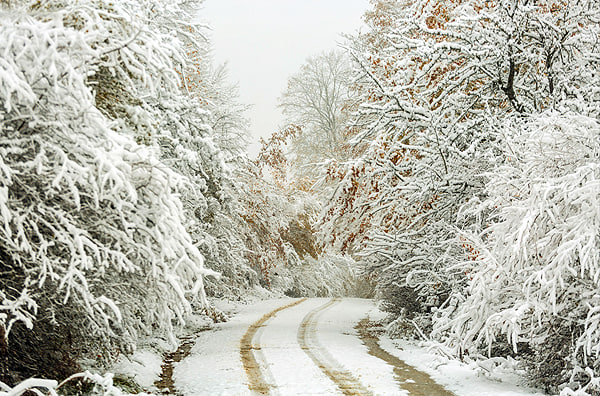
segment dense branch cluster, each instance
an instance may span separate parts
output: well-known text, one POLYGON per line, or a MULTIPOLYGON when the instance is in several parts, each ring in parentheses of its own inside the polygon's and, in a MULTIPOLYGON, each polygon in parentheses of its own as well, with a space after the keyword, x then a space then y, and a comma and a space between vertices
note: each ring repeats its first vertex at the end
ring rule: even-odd
MULTIPOLYGON (((0 384, 3 390, 34 374, 62 380, 81 370, 82 358, 104 366, 151 334, 172 341, 177 329, 194 309, 209 312, 209 298, 237 298, 260 287, 296 296, 374 293, 393 316, 389 332, 426 338, 449 356, 466 359, 514 357, 528 369, 533 382, 551 392, 573 395, 600 393, 600 233, 600 89, 600 3, 596 0, 531 1, 527 0, 371 0, 373 8, 365 13, 366 32, 347 38, 344 51, 325 52, 310 58, 292 78, 279 101, 287 124, 263 143, 257 161, 244 156, 247 125, 235 87, 227 84, 225 68, 211 65, 209 44, 201 27, 189 22, 197 9, 188 1, 21 0, 1 3, 0 14, 0 384)), ((114 389, 110 377, 86 372, 72 378, 87 378, 106 391, 114 389)), ((56 389, 58 382, 40 380, 19 385, 56 389)))
POLYGON ((600 248, 598 205, 599 109, 598 18, 600 4, 595 1, 533 2, 518 0, 494 1, 400 1, 376 0, 365 18, 370 30, 353 38, 347 48, 353 59, 356 82, 354 93, 361 98, 351 121, 355 132, 349 144, 362 145, 363 151, 327 177, 338 181, 320 219, 324 243, 359 257, 387 309, 418 325, 418 331, 444 345, 448 353, 464 358, 482 353, 498 356, 519 355, 539 385, 553 391, 570 384, 592 393, 598 372, 597 291, 600 248))

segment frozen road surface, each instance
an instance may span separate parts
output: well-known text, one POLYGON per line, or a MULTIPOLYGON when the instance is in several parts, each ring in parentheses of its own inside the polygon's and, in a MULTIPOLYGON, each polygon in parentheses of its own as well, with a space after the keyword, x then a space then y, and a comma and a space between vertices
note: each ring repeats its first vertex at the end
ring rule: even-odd
MULTIPOLYGON (((369 329, 369 313, 376 311, 372 300, 346 298, 342 299, 313 298, 309 299, 286 299, 262 301, 244 308, 229 321, 210 331, 201 333, 189 356, 175 366, 174 374, 175 388, 183 395, 410 395, 429 396, 470 395, 469 387, 479 395, 529 395, 533 393, 516 391, 497 383, 489 383, 485 381, 466 383, 464 373, 453 367, 457 380, 445 378, 450 387, 445 388, 438 384, 427 374, 408 365, 404 361, 382 349, 377 338, 369 329)), ((425 356, 424 352, 416 350, 415 354, 425 356)))

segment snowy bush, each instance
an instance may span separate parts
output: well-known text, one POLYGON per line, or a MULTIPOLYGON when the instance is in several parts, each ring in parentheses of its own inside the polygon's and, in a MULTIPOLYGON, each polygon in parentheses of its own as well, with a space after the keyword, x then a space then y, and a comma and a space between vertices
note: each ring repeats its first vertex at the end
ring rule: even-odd
MULTIPOLYGON (((52 12, 53 4, 47 3, 43 11, 35 8, 28 13, 16 8, 1 14, 0 33, 2 58, 0 62, 0 95, 2 107, 2 129, 0 133, 0 251, 2 271, 0 324, 4 347, 8 341, 8 361, 11 368, 30 376, 36 369, 35 345, 52 344, 56 326, 57 354, 47 358, 67 362, 84 353, 94 353, 101 360, 130 347, 139 333, 162 331, 168 336, 173 325, 190 307, 190 299, 204 301, 203 276, 212 272, 204 269, 202 256, 185 229, 183 206, 177 193, 188 181, 158 160, 157 150, 139 146, 129 137, 115 132, 116 123, 109 121, 97 107, 89 82, 108 55, 92 43, 103 26, 93 25, 94 29, 77 30, 69 6, 52 12), (19 337, 10 337, 19 328, 19 337), (33 351, 23 345, 33 345, 33 351)), ((97 15, 96 23, 107 20, 97 15)))
POLYGON ((515 353, 524 347, 532 373, 541 384, 550 389, 561 383, 585 380, 587 369, 597 370, 600 363, 597 358, 600 347, 600 302, 597 291, 600 284, 600 237, 598 232, 600 221, 600 127, 596 119, 569 113, 564 115, 550 111, 526 121, 516 118, 506 124, 507 145, 504 153, 506 162, 489 174, 489 181, 486 188, 487 198, 471 209, 481 214, 488 213, 481 233, 463 239, 475 248, 475 257, 459 266, 470 279, 464 302, 442 312, 437 316, 436 333, 450 332, 449 343, 464 351, 481 345, 490 348, 503 336, 515 353), (449 321, 448 311, 453 312, 449 321))
POLYGON ((286 280, 283 290, 285 294, 291 297, 321 297, 344 296, 354 296, 358 294, 356 263, 350 257, 342 255, 322 254, 316 257, 308 256, 291 263, 281 271, 286 280))
POLYGON ((46 395, 57 396, 62 394, 75 393, 80 394, 83 392, 88 395, 119 396, 125 395, 122 391, 113 385, 113 374, 107 374, 103 376, 86 371, 81 373, 73 374, 60 383, 54 380, 50 380, 34 378, 30 378, 18 384, 12 388, 0 382, 0 396, 16 396, 33 394, 34 395, 46 395))

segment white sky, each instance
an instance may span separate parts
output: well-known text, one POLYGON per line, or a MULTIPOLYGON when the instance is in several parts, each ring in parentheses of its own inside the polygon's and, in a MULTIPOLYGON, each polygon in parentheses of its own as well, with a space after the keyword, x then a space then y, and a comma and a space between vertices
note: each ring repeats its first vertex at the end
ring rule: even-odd
POLYGON ((282 117, 277 105, 277 99, 286 87, 288 77, 295 73, 309 56, 334 48, 342 41, 340 33, 354 33, 360 28, 364 11, 369 8, 369 0, 205 0, 200 20, 209 23, 213 30, 211 35, 216 63, 227 62, 231 81, 239 83, 241 102, 254 105, 246 115, 251 121, 252 144, 249 148, 250 156, 256 156, 258 149, 258 136, 267 137, 282 124, 282 117))

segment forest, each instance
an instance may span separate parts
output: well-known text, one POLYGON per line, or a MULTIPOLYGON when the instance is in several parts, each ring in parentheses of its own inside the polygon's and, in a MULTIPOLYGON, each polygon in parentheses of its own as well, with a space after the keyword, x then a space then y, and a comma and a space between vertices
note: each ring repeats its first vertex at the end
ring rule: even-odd
POLYGON ((96 384, 98 393, 120 394, 108 371, 116 359, 155 339, 167 350, 178 344, 178 335, 199 315, 215 322, 225 318, 213 302, 272 292, 292 297, 353 296, 375 298, 389 314, 389 335, 426 340, 440 353, 461 361, 495 357, 516 359, 525 369, 531 384, 553 395, 600 395, 600 1, 594 0, 373 0, 363 17, 366 30, 344 37, 344 45, 310 57, 290 79, 279 100, 286 124, 264 141, 257 159, 248 157, 248 119, 226 69, 213 61, 207 27, 195 22, 203 1, 165 0, 0 0, 0 394, 57 394, 81 378, 96 384))

